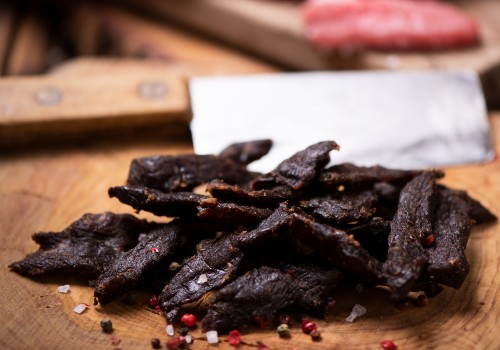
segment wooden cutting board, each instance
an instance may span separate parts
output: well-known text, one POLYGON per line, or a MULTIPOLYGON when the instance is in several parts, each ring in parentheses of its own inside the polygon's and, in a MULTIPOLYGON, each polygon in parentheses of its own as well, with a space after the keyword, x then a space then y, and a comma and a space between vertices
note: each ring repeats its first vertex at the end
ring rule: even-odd
MULTIPOLYGON (((0 240, 2 251, 0 259, 0 349, 150 349, 150 338, 160 338, 163 345, 167 339, 164 319, 143 305, 148 296, 137 292, 138 304, 130 306, 118 301, 105 306, 92 306, 92 291, 86 281, 73 277, 55 276, 32 280, 9 271, 8 264, 21 258, 38 248, 30 239, 32 233, 42 230, 60 230, 87 212, 100 212, 108 210, 133 213, 131 209, 107 197, 107 187, 124 184, 131 158, 155 154, 175 154, 192 152, 191 143, 182 140, 158 141, 145 139, 143 143, 127 144, 103 143, 85 147, 11 153, 1 155, 0 170, 0 240), (99 321, 106 317, 111 318, 115 329, 113 333, 121 339, 120 345, 113 345, 110 336, 101 331, 99 321), (91 305, 84 314, 78 315, 71 310, 80 302, 91 305), (57 285, 71 284, 70 294, 61 294, 56 291, 57 285)), ((474 228, 467 251, 472 270, 459 291, 447 288, 426 307, 411 306, 404 310, 397 309, 388 300, 388 295, 384 290, 370 289, 357 293, 353 290, 339 290, 335 297, 337 302, 326 319, 317 321, 324 340, 312 343, 308 336, 301 333, 296 322, 292 326, 292 337, 288 340, 280 339, 274 330, 243 332, 242 339, 247 344, 240 349, 254 349, 258 339, 272 349, 379 349, 380 340, 391 339, 402 349, 498 349, 500 345, 498 338, 500 282, 498 278, 500 255, 500 225, 495 224, 474 228), (367 307, 367 314, 353 323, 347 323, 345 319, 355 302, 367 307)), ((447 169, 444 183, 456 188, 464 189, 496 213, 500 215, 500 161, 488 164, 447 169)), ((204 340, 196 340, 192 349, 233 349, 222 335, 219 347, 209 347, 204 340)), ((500 113, 490 116, 498 151, 500 151, 500 113)), ((203 334, 198 330, 193 334, 201 338, 203 334)))
POLYGON ((300 13, 300 6, 286 1, 250 0, 200 0, 178 1, 138 0, 122 0, 167 21, 179 23, 230 44, 293 69, 307 70, 354 69, 471 69, 478 72, 481 76, 489 106, 500 107, 500 2, 496 0, 456 0, 452 2, 476 19, 480 27, 481 44, 469 49, 432 52, 380 52, 368 51, 355 55, 339 55, 316 48, 306 39, 300 13))

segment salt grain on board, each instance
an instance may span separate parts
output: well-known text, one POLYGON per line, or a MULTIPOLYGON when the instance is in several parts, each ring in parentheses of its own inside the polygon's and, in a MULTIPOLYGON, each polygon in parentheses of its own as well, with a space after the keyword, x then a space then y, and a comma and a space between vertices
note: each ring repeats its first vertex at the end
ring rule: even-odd
POLYGON ((170 324, 166 326, 166 331, 167 335, 172 336, 174 336, 175 332, 174 331, 173 325, 170 324))
POLYGON ((89 307, 89 305, 84 303, 77 305, 73 310, 75 313, 80 314, 81 314, 86 311, 89 307))
POLYGON ((61 285, 63 286, 58 286, 57 291, 60 293, 66 294, 67 293, 70 291, 70 285, 61 285))
POLYGON ((366 308, 361 305, 357 304, 355 304, 351 312, 351 313, 346 319, 347 322, 352 322, 358 318, 362 316, 366 313, 366 308))
POLYGON ((211 344, 216 344, 220 341, 218 339, 218 335, 217 331, 214 330, 206 332, 206 338, 208 343, 211 344))

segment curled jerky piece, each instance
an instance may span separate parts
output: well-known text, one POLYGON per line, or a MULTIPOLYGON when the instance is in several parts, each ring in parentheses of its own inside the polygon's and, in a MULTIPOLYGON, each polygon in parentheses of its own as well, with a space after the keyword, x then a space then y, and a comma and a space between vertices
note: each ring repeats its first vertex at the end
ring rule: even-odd
POLYGON ((353 236, 371 255, 381 261, 385 261, 387 258, 388 236, 390 231, 390 222, 381 217, 373 217, 367 222, 354 225, 345 228, 346 233, 353 236))
POLYGON ((198 299, 206 293, 227 283, 233 279, 236 273, 238 266, 242 259, 243 255, 236 246, 232 244, 231 234, 224 234, 212 240, 207 240, 200 242, 198 251, 195 255, 188 259, 182 268, 165 287, 160 295, 161 305, 162 309, 166 311, 166 316, 167 320, 172 320, 176 315, 180 306, 198 299))
POLYGON ((301 207, 315 217, 321 220, 338 224, 344 224, 356 221, 366 221, 374 214, 376 209, 373 206, 378 198, 373 191, 362 191, 364 192, 352 193, 343 193, 339 195, 328 195, 314 198, 303 203, 301 207))
POLYGON ((231 202, 245 205, 249 205, 259 207, 276 207, 279 203, 295 197, 289 186, 278 186, 268 189, 258 190, 252 191, 236 185, 232 185, 215 180, 211 182, 207 185, 207 191, 214 197, 226 202, 231 202))
POLYGON ((136 186, 118 186, 109 188, 108 192, 109 196, 118 198, 122 203, 130 205, 137 211, 144 210, 160 216, 174 217, 193 216, 197 215, 197 208, 203 199, 207 199, 210 197, 190 192, 182 192, 166 193, 153 189, 136 186))
POLYGON ((429 260, 429 264, 427 268, 428 275, 431 281, 453 287, 457 289, 462 285, 465 278, 469 271, 469 265, 465 253, 466 246, 469 238, 471 227, 471 221, 469 217, 469 206, 462 193, 441 187, 439 191, 439 204, 437 210, 436 219, 434 223, 434 233, 435 237, 434 244, 427 249, 429 260))
POLYGON ((204 219, 216 222, 221 226, 230 224, 233 225, 256 224, 268 217, 273 213, 272 209, 260 208, 240 205, 233 203, 221 203, 217 202, 214 206, 212 202, 208 207, 198 206, 198 217, 204 219))
POLYGON ((88 278, 95 278, 123 252, 128 250, 137 244, 139 234, 147 233, 157 226, 144 220, 140 220, 129 214, 116 214, 109 212, 98 214, 86 214, 62 231, 58 232, 37 233, 33 235, 32 239, 40 245, 40 249, 36 252, 27 256, 24 260, 12 263, 9 267, 15 271, 23 274, 36 275, 53 272, 66 272, 79 274, 88 278))
POLYGON ((387 259, 383 266, 384 272, 387 277, 387 284, 391 289, 391 297, 397 301, 405 298, 416 282, 428 260, 428 256, 421 243, 422 239, 432 234, 432 230, 437 202, 436 178, 440 175, 434 171, 425 172, 411 180, 403 189, 400 196, 398 209, 391 225, 391 232, 388 240, 389 246, 387 259))
POLYGON ((225 157, 229 158, 238 163, 246 165, 261 158, 267 154, 271 148, 273 143, 270 139, 265 139, 261 140, 257 140, 248 142, 239 143, 235 143, 230 145, 223 150, 219 155, 221 157, 225 157))
POLYGON ((217 293, 213 302, 210 306, 207 314, 202 322, 202 327, 203 331, 216 330, 220 332, 225 332, 242 327, 246 324, 257 319, 264 319, 272 320, 272 316, 275 312, 290 306, 295 303, 300 292, 292 276, 270 267, 263 267, 251 271, 237 279, 223 288, 217 293))
MULTIPOLYGON (((339 186, 343 186, 349 188, 364 187, 369 186, 377 182, 384 182, 396 184, 403 184, 409 181, 414 177, 422 173, 422 171, 389 169, 381 166, 362 167, 349 163, 344 163, 332 166, 322 171, 319 177, 319 182, 328 189, 337 190, 339 186)), ((443 173, 435 172, 442 177, 443 173)))
POLYGON ((244 165, 236 162, 230 158, 211 155, 200 155, 188 154, 190 155, 166 156, 158 156, 142 158, 133 160, 130 169, 128 179, 128 185, 135 186, 141 186, 156 189, 165 192, 172 192, 189 191, 200 184, 208 182, 214 179, 220 179, 232 184, 245 184, 254 178, 257 174, 248 171, 244 165))
POLYGON ((241 232, 233 235, 233 243, 240 248, 243 249, 260 244, 277 234, 286 226, 287 226, 290 220, 290 215, 286 203, 282 203, 269 217, 261 222, 254 230, 241 232))
POLYGON ((131 288, 137 285, 142 275, 149 269, 159 262, 173 255, 175 251, 181 246, 180 231, 180 223, 176 222, 172 222, 153 231, 132 249, 122 254, 100 275, 95 288, 94 295, 102 305, 111 301, 116 297, 124 293, 131 288))
POLYGON ((278 165, 278 167, 268 174, 257 178, 252 182, 251 187, 255 190, 272 187, 276 184, 284 185, 288 186, 294 190, 299 190, 306 187, 316 178, 319 171, 327 165, 330 160, 329 153, 333 150, 338 150, 339 146, 333 141, 324 141, 312 145, 303 150, 298 152, 278 165))
POLYGON ((299 246, 305 247, 305 250, 311 250, 343 271, 350 273, 368 284, 374 284, 381 281, 380 263, 366 251, 354 237, 346 234, 346 232, 327 225, 315 222, 313 218, 300 212, 296 212, 291 215, 291 221, 290 226, 291 236, 296 239, 299 246))

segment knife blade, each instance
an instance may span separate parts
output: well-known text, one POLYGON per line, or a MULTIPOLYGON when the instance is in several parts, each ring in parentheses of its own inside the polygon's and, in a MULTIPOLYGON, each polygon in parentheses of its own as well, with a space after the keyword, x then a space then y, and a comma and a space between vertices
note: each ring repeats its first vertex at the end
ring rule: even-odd
POLYGON ((270 74, 249 76, 196 78, 190 81, 190 95, 193 113, 191 127, 195 151, 199 153, 217 153, 230 143, 254 139, 271 138, 275 144, 267 156, 251 165, 252 170, 267 172, 274 168, 281 160, 315 142, 323 140, 334 140, 341 145, 341 152, 332 156, 335 162, 351 162, 361 165, 379 164, 390 167, 407 168, 418 168, 484 162, 492 159, 494 155, 485 103, 478 75, 470 71, 373 71, 369 72, 327 72, 270 74))
POLYGON ((0 148, 7 148, 34 141, 45 142, 53 138, 74 140, 112 135, 132 137, 135 130, 144 127, 168 126, 168 129, 177 130, 173 125, 182 124, 187 126, 190 121, 195 151, 202 154, 217 153, 230 143, 270 137, 275 143, 269 155, 251 165, 252 170, 267 172, 280 161, 314 142, 331 139, 341 144, 341 152, 331 156, 335 162, 354 162, 360 165, 382 164, 389 167, 414 168, 484 162, 492 159, 494 155, 485 104, 479 79, 475 73, 468 71, 330 72, 298 73, 283 73, 224 77, 194 78, 189 81, 189 91, 184 76, 162 73, 92 76, 82 76, 77 79, 58 77, 5 78, 0 80, 0 148))

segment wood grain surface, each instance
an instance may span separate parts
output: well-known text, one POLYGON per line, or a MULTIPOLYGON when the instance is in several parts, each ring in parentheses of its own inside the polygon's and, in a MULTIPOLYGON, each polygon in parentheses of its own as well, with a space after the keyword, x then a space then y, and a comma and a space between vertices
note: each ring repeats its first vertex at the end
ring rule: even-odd
MULTIPOLYGON (((60 230, 87 212, 97 213, 108 210, 133 213, 131 209, 107 197, 108 186, 124 184, 131 158, 155 154, 174 154, 192 152, 191 144, 184 139, 163 141, 147 140, 140 142, 118 144, 106 141, 90 146, 26 151, 0 155, 0 241, 2 252, 0 259, 0 349, 149 349, 151 337, 160 338, 163 345, 167 339, 164 319, 144 306, 147 296, 137 291, 139 303, 131 307, 118 300, 106 306, 92 306, 92 289, 87 282, 76 277, 54 276, 32 280, 9 271, 7 265, 38 249, 30 237, 33 232, 47 230, 60 230), (119 345, 112 345, 111 337, 100 330, 99 321, 105 317, 111 318, 114 326, 114 334, 122 340, 119 345), (80 316, 71 310, 81 302, 91 305, 90 309, 80 316), (59 294, 55 289, 62 284, 71 284, 70 294, 59 294)), ((367 289, 358 294, 353 290, 340 289, 336 294, 336 304, 325 320, 317 320, 323 335, 323 341, 312 343, 309 337, 301 333, 297 323, 293 324, 291 340, 281 340, 273 330, 244 332, 242 349, 255 349, 256 341, 260 340, 273 349, 378 349, 380 341, 390 338, 402 349, 499 349, 498 333, 500 307, 497 300, 499 294, 500 228, 498 224, 474 227, 467 251, 472 270, 459 291, 447 288, 425 307, 411 306, 404 310, 397 309, 389 302, 388 293, 380 289, 367 289), (360 303, 368 309, 367 314, 353 323, 347 323, 345 319, 354 303, 360 303)), ((464 189, 491 209, 495 214, 500 214, 500 161, 487 164, 467 166, 446 169, 445 183, 455 188, 464 189)), ((211 347, 203 340, 196 340, 192 349, 233 349, 222 335, 219 347, 211 347)), ((491 116, 498 152, 500 143, 500 113, 491 116)), ((199 329, 193 335, 202 338, 199 329)))

